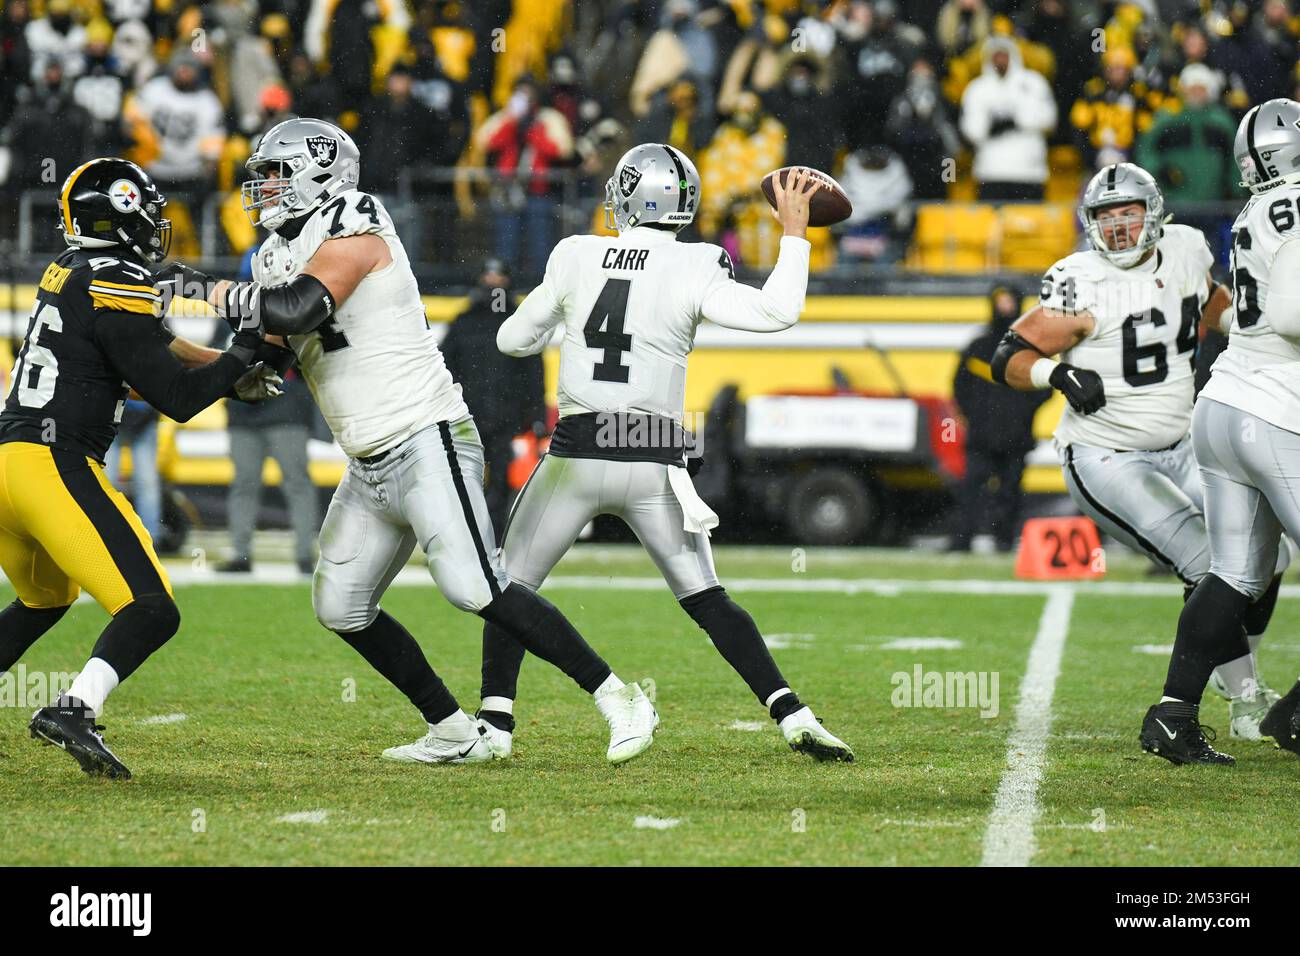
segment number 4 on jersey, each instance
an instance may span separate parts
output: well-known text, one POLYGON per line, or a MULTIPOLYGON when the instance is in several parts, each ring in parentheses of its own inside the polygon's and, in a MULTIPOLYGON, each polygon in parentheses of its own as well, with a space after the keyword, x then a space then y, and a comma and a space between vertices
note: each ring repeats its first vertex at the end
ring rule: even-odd
POLYGON ((630 366, 622 364, 622 353, 632 351, 632 336, 624 332, 624 322, 631 279, 607 279, 590 313, 584 329, 585 342, 589 348, 603 349, 603 359, 594 364, 593 380, 624 383, 629 382, 630 366))

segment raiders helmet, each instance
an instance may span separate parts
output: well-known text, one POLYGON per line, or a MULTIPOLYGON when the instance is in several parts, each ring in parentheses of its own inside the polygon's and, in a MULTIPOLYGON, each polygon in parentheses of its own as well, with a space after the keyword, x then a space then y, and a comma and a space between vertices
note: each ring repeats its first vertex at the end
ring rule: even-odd
MULTIPOLYGON (((1117 163, 1103 168, 1087 183, 1078 214, 1091 247, 1120 268, 1128 268, 1138 263, 1162 236, 1165 218, 1163 197, 1154 178, 1139 166, 1131 163, 1117 163), (1103 236, 1095 214, 1103 208, 1140 202, 1146 209, 1142 216, 1143 227, 1137 242, 1133 246, 1116 250, 1110 248, 1103 236)), ((1128 226, 1127 217, 1116 222, 1117 227, 1128 226)))
POLYGON ((274 231, 288 221, 310 213, 336 194, 356 187, 359 179, 359 150, 346 132, 330 123, 318 119, 294 118, 279 123, 264 134, 245 165, 255 177, 242 185, 243 208, 251 213, 256 210, 256 223, 274 231))
POLYGON ((167 255, 171 238, 171 222, 161 216, 166 200, 150 176, 136 164, 119 158, 96 158, 78 167, 65 180, 59 198, 62 231, 67 245, 87 249, 125 247, 146 261, 159 262, 167 255))
POLYGON ((1261 193, 1283 183, 1300 181, 1300 103, 1289 99, 1279 98, 1267 101, 1250 109, 1243 118, 1238 128, 1234 143, 1234 156, 1242 175, 1241 185, 1250 189, 1251 193, 1261 193))
POLYGON ((700 177, 692 161, 683 153, 672 146, 661 144, 643 144, 632 148, 621 157, 605 187, 606 227, 621 232, 636 226, 658 222, 674 226, 679 231, 694 220, 700 197, 700 177))

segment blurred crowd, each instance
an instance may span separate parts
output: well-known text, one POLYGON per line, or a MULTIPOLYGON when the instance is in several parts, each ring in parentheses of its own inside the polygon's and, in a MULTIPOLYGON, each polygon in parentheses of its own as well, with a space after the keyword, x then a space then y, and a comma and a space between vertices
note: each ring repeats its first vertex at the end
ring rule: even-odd
POLYGON ((407 238, 423 253, 436 246, 435 227, 465 221, 522 275, 536 272, 562 230, 603 228, 597 202, 614 157, 634 141, 669 141, 695 157, 704 185, 698 233, 727 245, 740 262, 761 267, 774 259, 779 229, 755 196, 755 185, 769 169, 798 162, 831 171, 854 199, 854 219, 815 244, 815 267, 834 257, 890 261, 901 256, 913 202, 949 198, 1031 202, 1051 198, 1053 177, 1069 171, 1068 191, 1097 166, 1132 158, 1156 174, 1173 204, 1239 196, 1230 146, 1237 119, 1253 102, 1296 94, 1298 20, 1289 0, 1035 0, 303 0, 4 0, 0 13, 0 181, 9 193, 53 189, 77 163, 93 155, 118 152, 143 164, 174 200, 178 254, 245 253, 257 239, 236 198, 244 160, 268 126, 295 113, 331 119, 351 132, 364 153, 362 187, 384 197, 407 238), (222 250, 199 249, 192 219, 203 204, 218 203, 222 250))

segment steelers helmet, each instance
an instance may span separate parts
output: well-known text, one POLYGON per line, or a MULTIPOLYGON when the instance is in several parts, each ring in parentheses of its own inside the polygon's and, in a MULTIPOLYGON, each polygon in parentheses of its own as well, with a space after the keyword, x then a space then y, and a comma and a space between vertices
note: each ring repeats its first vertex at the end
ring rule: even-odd
POLYGON ((664 144, 641 144, 627 151, 616 164, 614 175, 606 182, 605 201, 606 227, 621 232, 636 226, 658 223, 674 226, 678 232, 694 220, 700 198, 700 178, 692 161, 677 148, 664 144))
POLYGON ((255 177, 241 185, 244 211, 257 213, 257 224, 274 231, 287 222, 311 212, 337 194, 355 188, 359 180, 360 155, 357 146, 344 130, 326 121, 304 117, 285 120, 265 132, 245 165, 255 177))
POLYGON ((70 246, 86 249, 125 247, 147 261, 158 262, 166 257, 171 241, 171 222, 161 216, 166 200, 150 176, 136 164, 119 158, 109 157, 94 159, 78 167, 66 179, 59 195, 61 226, 66 243, 70 246))
MULTIPOLYGON (((1096 173, 1085 188, 1078 214, 1090 247, 1121 268, 1131 268, 1161 239, 1166 219, 1162 194, 1154 178, 1146 171, 1135 164, 1126 162, 1106 166, 1096 173), (1142 229, 1136 244, 1121 249, 1111 249, 1104 239, 1096 214, 1105 207, 1141 203, 1145 208, 1141 215, 1142 229)), ((1128 216, 1116 224, 1117 228, 1127 224, 1128 216)))

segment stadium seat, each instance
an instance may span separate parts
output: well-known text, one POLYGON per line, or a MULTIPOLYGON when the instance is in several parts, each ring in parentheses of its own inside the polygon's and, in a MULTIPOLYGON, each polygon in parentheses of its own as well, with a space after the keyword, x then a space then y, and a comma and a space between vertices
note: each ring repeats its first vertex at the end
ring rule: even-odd
POLYGON ((1050 203, 1075 204, 1084 180, 1082 156, 1078 148, 1070 145, 1058 145, 1050 148, 1048 160, 1049 168, 1049 177, 1045 186, 1045 200, 1050 203))
POLYGON ((1075 220, 1072 206, 1066 205, 1046 204, 1040 205, 1007 204, 998 211, 1001 242, 999 260, 1004 269, 1033 272, 1042 272, 1075 249, 1076 242, 1075 220))
POLYGON ((934 273, 959 272, 981 272, 995 267, 998 235, 998 223, 995 207, 981 204, 927 204, 918 208, 913 246, 908 258, 908 264, 911 268, 934 273))

